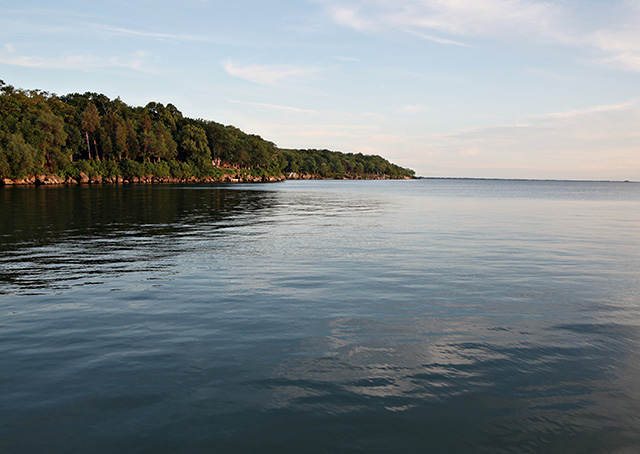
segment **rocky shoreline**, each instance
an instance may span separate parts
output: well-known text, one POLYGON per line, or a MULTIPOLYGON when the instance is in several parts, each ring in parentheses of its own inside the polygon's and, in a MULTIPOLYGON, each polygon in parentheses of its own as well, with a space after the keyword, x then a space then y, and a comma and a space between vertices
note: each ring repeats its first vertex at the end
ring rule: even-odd
MULTIPOLYGON (((278 182, 288 180, 303 180, 324 179, 318 175, 308 174, 301 175, 293 173, 288 175, 256 177, 250 175, 234 174, 226 174, 216 178, 212 177, 199 178, 194 176, 184 178, 164 177, 160 177, 152 175, 125 178, 120 175, 108 177, 103 177, 99 175, 91 176, 81 172, 77 178, 73 178, 69 176, 63 178, 57 175, 49 174, 44 174, 34 175, 19 179, 0 178, 0 186, 49 185, 71 185, 88 184, 92 185, 109 184, 170 184, 193 183, 263 183, 278 182)), ((369 179, 388 179, 387 176, 369 179)))
POLYGON ((106 184, 167 184, 190 183, 252 183, 275 182, 282 181, 288 178, 284 176, 256 177, 245 175, 233 175, 227 174, 217 178, 211 177, 198 178, 194 176, 185 178, 163 177, 152 175, 125 178, 120 175, 108 177, 103 177, 99 175, 89 177, 86 173, 81 173, 76 179, 69 176, 63 178, 57 175, 47 174, 34 175, 19 179, 4 178, 0 179, 0 186, 27 185, 68 185, 89 184, 93 185, 106 184))

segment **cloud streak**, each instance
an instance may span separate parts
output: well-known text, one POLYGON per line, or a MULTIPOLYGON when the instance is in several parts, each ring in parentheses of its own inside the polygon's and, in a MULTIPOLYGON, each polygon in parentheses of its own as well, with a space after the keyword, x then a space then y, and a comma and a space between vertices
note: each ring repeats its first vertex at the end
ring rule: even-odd
POLYGON ((409 31, 409 33, 428 41, 431 41, 439 44, 459 46, 462 47, 471 47, 470 45, 463 43, 459 41, 448 39, 436 36, 430 35, 425 34, 417 31, 409 31))
POLYGON ((127 28, 115 27, 94 24, 91 26, 95 29, 101 30, 108 33, 118 35, 130 36, 171 41, 177 41, 210 42, 216 42, 211 37, 203 36, 182 34, 162 33, 149 31, 128 29, 127 28))
POLYGON ((279 65, 273 64, 269 65, 259 64, 240 64, 228 60, 222 63, 222 65, 225 71, 231 76, 249 81, 257 84, 269 86, 282 86, 289 83, 298 82, 304 80, 309 76, 318 72, 317 68, 307 66, 287 65, 279 65))
POLYGON ((228 38, 217 37, 206 34, 172 33, 164 31, 156 31, 141 27, 133 28, 107 24, 111 19, 91 14, 85 14, 77 12, 40 9, 16 11, 4 12, 16 17, 0 19, 0 24, 5 21, 5 24, 33 34, 39 34, 44 33, 76 37, 81 34, 91 37, 99 36, 108 37, 140 38, 165 42, 188 43, 233 44, 228 38), (40 24, 34 26, 32 22, 23 18, 36 15, 56 19, 44 26, 40 24))
MULTIPOLYGON (((547 3, 523 0, 504 1, 500 0, 476 0, 472 2, 456 0, 449 1, 433 0, 407 0, 400 2, 390 2, 383 0, 349 0, 345 1, 323 0, 323 4, 334 22, 359 30, 378 30, 390 28, 412 32, 423 30, 429 30, 458 35, 457 36, 501 33, 506 29, 521 30, 523 26, 527 29, 544 29, 553 15, 553 8, 547 3)), ((425 35, 446 44, 451 44, 448 39, 425 35)))
POLYGON ((130 56, 122 57, 113 56, 104 58, 86 54, 70 55, 51 57, 20 55, 16 54, 14 45, 8 44, 4 46, 7 51, 0 55, 0 63, 13 66, 37 69, 58 69, 82 71, 99 69, 114 68, 126 69, 143 72, 157 72, 149 67, 149 62, 152 56, 145 52, 138 52, 130 56))
POLYGON ((476 0, 472 2, 459 0, 407 0, 400 2, 388 2, 384 0, 320 0, 333 23, 351 28, 360 32, 377 33, 390 30, 407 33, 443 45, 467 46, 460 38, 477 37, 492 39, 518 39, 541 44, 559 44, 571 47, 587 49, 594 53, 588 61, 606 67, 640 72, 640 6, 633 2, 612 2, 611 7, 617 11, 604 27, 597 11, 587 15, 584 8, 579 5, 572 7, 570 3, 533 0, 476 0))
POLYGON ((269 109, 294 113, 298 113, 311 114, 316 112, 313 110, 281 105, 267 103, 251 102, 242 101, 236 100, 231 100, 228 102, 239 104, 255 106, 269 109))

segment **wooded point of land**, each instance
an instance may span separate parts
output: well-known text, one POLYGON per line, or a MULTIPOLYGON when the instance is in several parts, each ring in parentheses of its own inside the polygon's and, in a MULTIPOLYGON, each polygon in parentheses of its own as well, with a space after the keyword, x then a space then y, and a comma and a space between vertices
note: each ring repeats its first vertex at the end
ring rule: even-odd
POLYGON ((299 150, 283 149, 257 135, 246 133, 235 127, 207 120, 186 118, 173 104, 149 103, 143 107, 131 107, 118 98, 112 100, 102 93, 76 93, 60 96, 39 90, 17 89, 0 81, 0 179, 20 179, 41 174, 55 175, 63 179, 78 179, 82 176, 131 179, 149 176, 167 180, 220 178, 231 173, 256 179, 277 176, 328 178, 413 178, 414 171, 396 165, 379 156, 312 149, 299 150))

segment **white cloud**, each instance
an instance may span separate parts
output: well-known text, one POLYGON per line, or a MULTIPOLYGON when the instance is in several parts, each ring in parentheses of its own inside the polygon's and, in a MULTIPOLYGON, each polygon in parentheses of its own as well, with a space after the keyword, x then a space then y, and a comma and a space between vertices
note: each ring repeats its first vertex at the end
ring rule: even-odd
POLYGON ((96 69, 115 68, 122 68, 144 72, 156 72, 148 66, 151 55, 145 52, 136 52, 132 56, 122 57, 115 57, 115 56, 104 58, 85 54, 75 55, 69 55, 57 57, 49 57, 22 55, 18 55, 12 50, 0 56, 0 63, 9 65, 39 69, 62 69, 83 71, 96 69))
POLYGON ((369 28, 372 24, 370 23, 361 16, 356 8, 347 8, 337 6, 339 7, 332 7, 330 11, 333 19, 336 23, 350 27, 355 29, 362 30, 369 28))
MULTIPOLYGON (((610 68, 640 72, 640 26, 640 4, 632 2, 622 2, 618 7, 619 11, 613 19, 609 18, 605 23, 596 18, 582 29, 575 29, 567 26, 562 33, 557 33, 558 39, 566 44, 576 47, 588 48, 597 52, 586 61, 610 68)), ((612 7, 618 3, 614 2, 612 7)))
POLYGON ((627 115, 632 112, 632 118, 637 115, 636 111, 638 106, 638 101, 632 100, 627 102, 610 105, 601 105, 595 106, 585 109, 577 110, 573 110, 551 113, 537 117, 541 119, 574 118, 582 118, 593 117, 605 114, 610 114, 623 113, 627 115))
POLYGON ((425 40, 431 41, 440 44, 449 45, 453 45, 463 47, 470 47, 469 45, 461 42, 432 35, 428 35, 420 32, 414 31, 408 31, 412 34, 421 38, 425 40))
POLYGON ((360 31, 377 32, 388 30, 403 32, 444 45, 465 46, 464 41, 457 38, 480 37, 504 40, 520 39, 538 43, 555 44, 589 50, 592 54, 587 61, 611 68, 628 70, 640 72, 640 7, 637 2, 613 1, 610 6, 614 12, 607 15, 607 22, 602 21, 599 10, 595 8, 591 11, 578 3, 574 5, 568 2, 552 2, 537 0, 406 0, 399 2, 389 2, 385 0, 320 0, 335 23, 360 31))
POLYGON ((77 33, 77 27, 84 27, 88 29, 93 33, 100 32, 105 35, 109 35, 131 37, 136 37, 161 41, 176 42, 186 42, 220 44, 236 44, 239 42, 230 38, 204 34, 167 33, 140 29, 134 29, 121 27, 117 27, 91 23, 87 24, 83 24, 79 23, 73 32, 77 33))
POLYGON ((640 72, 640 52, 637 53, 628 52, 624 53, 617 54, 608 58, 604 58, 596 61, 602 65, 602 66, 615 67, 615 68, 627 70, 635 72, 640 72))
POLYGON ((287 65, 267 65, 255 64, 241 65, 228 60, 222 64, 226 72, 232 76, 253 82, 262 85, 277 86, 292 82, 297 81, 317 72, 317 68, 305 66, 287 65))
POLYGON ((118 27, 113 27, 96 24, 92 24, 91 27, 95 30, 100 30, 112 34, 130 36, 173 41, 198 41, 205 42, 212 41, 210 37, 196 35, 178 34, 154 32, 142 30, 136 30, 118 27))
MULTIPOLYGON (((389 2, 385 0, 356 0, 346 1, 324 0, 324 4, 333 20, 337 23, 360 30, 369 29, 381 29, 390 27, 411 32, 422 30, 431 30, 460 35, 491 34, 497 33, 505 29, 520 30, 523 26, 527 29, 543 29, 551 18, 553 9, 548 3, 523 0, 476 0, 472 1, 458 0, 407 0, 400 2, 389 2)), ((447 39, 432 36, 449 44, 447 39)))
POLYGON ((228 102, 240 104, 249 105, 275 110, 287 112, 297 113, 301 113, 310 114, 316 112, 313 110, 300 108, 289 106, 279 105, 275 104, 254 102, 248 102, 235 100, 231 100, 228 102))
POLYGON ((500 33, 506 29, 517 30, 524 26, 528 29, 541 29, 549 19, 551 7, 546 3, 518 0, 505 1, 501 0, 476 0, 472 2, 460 0, 444 1, 418 1, 403 2, 402 7, 388 15, 390 24, 402 27, 407 26, 435 30, 462 35, 487 34, 500 33))

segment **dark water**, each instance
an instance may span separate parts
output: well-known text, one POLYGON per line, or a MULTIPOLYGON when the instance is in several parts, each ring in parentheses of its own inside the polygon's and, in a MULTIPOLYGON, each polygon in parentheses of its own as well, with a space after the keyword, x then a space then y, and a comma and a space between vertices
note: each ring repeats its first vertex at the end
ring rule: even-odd
POLYGON ((557 182, 422 180, 418 181, 313 181, 251 186, 152 186, 52 188, 4 188, 0 192, 0 453, 237 452, 283 453, 394 452, 439 453, 636 452, 640 450, 640 184, 557 182))

